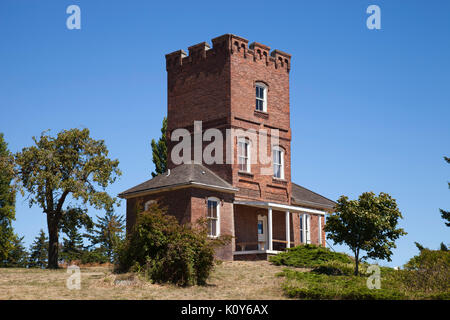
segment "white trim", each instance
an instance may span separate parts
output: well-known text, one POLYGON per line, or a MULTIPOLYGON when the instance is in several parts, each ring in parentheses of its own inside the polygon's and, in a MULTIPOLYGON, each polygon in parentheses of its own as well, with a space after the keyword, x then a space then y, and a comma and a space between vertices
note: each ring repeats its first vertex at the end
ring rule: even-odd
POLYGON ((277 254, 283 251, 271 250, 249 250, 247 251, 235 251, 234 250, 233 255, 237 255, 254 254, 261 254, 266 253, 273 254, 277 254))
POLYGON ((291 212, 307 213, 311 213, 320 215, 324 215, 328 212, 319 210, 289 205, 280 204, 276 203, 260 201, 242 201, 238 200, 233 202, 235 203, 233 204, 240 205, 244 205, 262 208, 268 208, 270 207, 277 210, 284 211, 288 210, 291 212))
MULTIPOLYGON (((255 84, 255 88, 258 87, 259 87, 263 89, 263 100, 262 98, 263 104, 263 110, 260 110, 256 108, 256 104, 255 106, 255 110, 262 112, 267 112, 267 95, 268 87, 265 83, 261 82, 256 82, 255 84)), ((261 100, 260 98, 256 97, 256 90, 255 92, 255 101, 256 103, 256 99, 261 100)))
POLYGON ((285 214, 286 222, 286 234, 287 248, 290 248, 290 212, 288 211, 287 210, 285 214))
POLYGON ((268 249, 269 251, 273 250, 273 233, 272 216, 272 209, 270 206, 268 209, 268 249))
POLYGON ((273 170, 273 177, 279 179, 284 179, 285 177, 284 170, 285 172, 285 165, 284 161, 285 153, 284 149, 277 145, 278 146, 273 146, 272 151, 273 170), (276 177, 275 175, 275 171, 274 169, 275 163, 273 160, 274 155, 275 151, 280 152, 280 163, 277 165, 281 165, 280 172, 280 177, 276 177))
POLYGON ((322 230, 321 221, 321 217, 320 215, 316 216, 318 217, 318 241, 319 246, 322 246, 322 230))
MULTIPOLYGON (((212 238, 216 238, 220 236, 220 206, 221 202, 220 199, 219 199, 215 197, 208 197, 207 200, 207 209, 208 211, 208 205, 209 201, 214 202, 218 205, 216 207, 217 219, 215 220, 216 222, 216 234, 214 235, 209 235, 208 233, 208 237, 212 238)), ((208 219, 208 213, 207 211, 206 217, 207 221, 208 219)))
POLYGON ((246 156, 247 161, 246 170, 244 170, 244 172, 251 173, 251 143, 250 139, 244 137, 240 137, 237 141, 237 152, 238 164, 239 170, 241 170, 240 167, 241 164, 239 163, 240 153, 239 154, 240 151, 239 144, 242 143, 245 145, 247 155, 246 156))

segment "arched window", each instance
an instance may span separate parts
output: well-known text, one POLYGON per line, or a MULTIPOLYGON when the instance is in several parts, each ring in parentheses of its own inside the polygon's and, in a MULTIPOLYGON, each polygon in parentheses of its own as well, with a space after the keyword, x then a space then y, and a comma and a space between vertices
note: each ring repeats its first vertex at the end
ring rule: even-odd
POLYGON ((220 200, 216 198, 212 197, 211 197, 207 199, 207 216, 208 236, 211 237, 218 237, 220 234, 220 200))
POLYGON ((264 83, 260 82, 256 82, 255 86, 256 90, 256 105, 255 107, 257 111, 267 112, 267 87, 264 83))
POLYGON ((277 146, 275 146, 272 151, 273 157, 273 176, 276 178, 280 179, 284 179, 284 151, 281 147, 277 146))
POLYGON ((144 211, 145 211, 149 210, 150 206, 156 202, 155 200, 151 200, 147 201, 144 205, 144 211))
POLYGON ((251 152, 250 148, 250 144, 251 145, 249 140, 245 138, 239 138, 238 141, 238 151, 237 149, 238 155, 238 160, 239 170, 245 172, 251 172, 250 159, 251 152))

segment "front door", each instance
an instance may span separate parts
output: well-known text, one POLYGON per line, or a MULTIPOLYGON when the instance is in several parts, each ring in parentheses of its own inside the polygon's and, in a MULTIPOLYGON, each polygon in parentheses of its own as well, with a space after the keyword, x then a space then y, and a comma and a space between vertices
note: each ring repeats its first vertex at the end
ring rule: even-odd
POLYGON ((264 250, 266 249, 267 239, 267 216, 263 215, 258 215, 257 223, 258 237, 258 250, 264 250))

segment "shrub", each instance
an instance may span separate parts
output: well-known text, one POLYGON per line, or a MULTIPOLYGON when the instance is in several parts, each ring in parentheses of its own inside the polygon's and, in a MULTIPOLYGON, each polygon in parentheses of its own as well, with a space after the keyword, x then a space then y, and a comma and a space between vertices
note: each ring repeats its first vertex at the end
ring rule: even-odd
POLYGON ((450 289, 450 251, 434 250, 423 248, 420 253, 420 254, 410 259, 410 261, 404 265, 405 269, 398 273, 399 278, 408 290, 423 291, 421 292, 432 293, 448 292, 450 289))
POLYGON ((341 253, 333 252, 330 249, 309 244, 294 247, 289 249, 285 252, 279 253, 278 255, 270 257, 270 261, 276 265, 283 265, 295 267, 310 267, 312 268, 324 265, 328 263, 333 261, 338 262, 344 264, 348 264, 353 262, 351 258, 345 254, 341 253))
POLYGON ((286 279, 283 285, 283 290, 288 297, 306 299, 341 299, 374 300, 401 299, 405 298, 404 294, 397 290, 388 286, 380 289, 368 289, 366 283, 367 278, 365 277, 350 275, 345 275, 341 276, 321 274, 313 272, 302 272, 291 270, 284 270, 282 274, 286 279))
POLYGON ((109 258, 105 255, 103 250, 99 249, 95 249, 89 251, 87 250, 82 252, 80 260, 81 260, 81 264, 94 264, 98 263, 99 264, 103 264, 109 262, 109 258))
POLYGON ((195 228, 188 225, 180 225, 174 216, 168 215, 156 204, 152 204, 147 211, 139 213, 135 228, 118 251, 118 263, 116 271, 121 272, 135 271, 144 273, 146 277, 155 282, 168 282, 183 286, 196 284, 204 285, 214 265, 214 251, 215 247, 226 243, 228 239, 209 240, 207 236, 205 221, 198 221, 199 227, 195 228))

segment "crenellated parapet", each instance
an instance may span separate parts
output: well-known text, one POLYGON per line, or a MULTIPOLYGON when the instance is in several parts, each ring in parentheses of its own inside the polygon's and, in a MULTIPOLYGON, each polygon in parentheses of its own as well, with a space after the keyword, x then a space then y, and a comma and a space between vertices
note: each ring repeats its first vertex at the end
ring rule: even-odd
POLYGON ((256 42, 249 44, 247 39, 231 34, 226 34, 212 39, 212 48, 206 41, 189 47, 188 50, 188 56, 185 51, 179 50, 166 55, 166 71, 179 71, 209 60, 214 60, 220 57, 226 57, 230 55, 238 55, 245 59, 251 59, 255 62, 261 62, 265 63, 267 67, 271 67, 289 72, 290 68, 291 55, 279 50, 274 50, 270 53, 270 47, 256 42))

